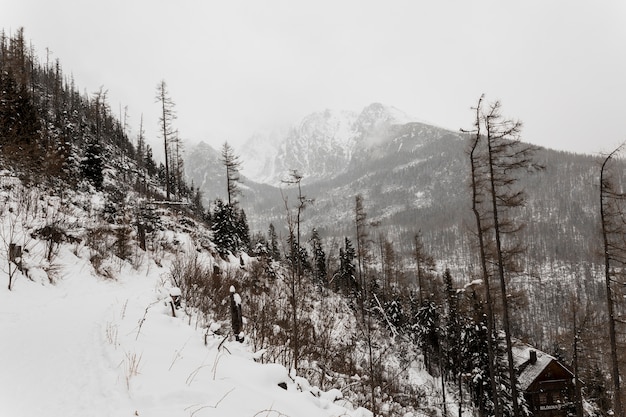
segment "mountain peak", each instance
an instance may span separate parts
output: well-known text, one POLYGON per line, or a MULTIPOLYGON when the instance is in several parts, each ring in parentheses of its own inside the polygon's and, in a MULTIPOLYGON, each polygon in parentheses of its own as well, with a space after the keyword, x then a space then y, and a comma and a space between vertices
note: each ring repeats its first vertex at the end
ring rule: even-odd
POLYGON ((345 171, 355 152, 379 143, 388 137, 391 126, 403 125, 416 120, 397 108, 375 102, 363 108, 361 112, 327 109, 311 113, 280 135, 272 137, 262 134, 253 136, 243 151, 244 169, 246 175, 259 181, 272 184, 279 184, 286 172, 295 169, 304 175, 306 183, 329 178, 345 171))
POLYGON ((392 106, 388 106, 381 103, 376 102, 367 106, 362 110, 355 123, 354 130, 363 133, 369 133, 388 126, 406 124, 416 120, 404 112, 392 106))

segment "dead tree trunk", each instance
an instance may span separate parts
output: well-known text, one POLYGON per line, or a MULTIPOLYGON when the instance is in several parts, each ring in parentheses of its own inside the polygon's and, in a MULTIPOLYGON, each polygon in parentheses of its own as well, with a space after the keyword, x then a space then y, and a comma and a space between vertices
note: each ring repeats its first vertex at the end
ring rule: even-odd
POLYGON ((488 368, 494 406, 494 417, 501 417, 501 412, 499 403, 498 386, 496 379, 495 366, 495 353, 493 345, 494 324, 493 303, 490 285, 490 274, 487 265, 485 242, 483 234, 483 223, 479 207, 482 194, 479 189, 480 178, 478 172, 478 147, 481 136, 481 129, 480 112, 483 96, 481 97, 476 108, 475 138, 472 142, 470 150, 471 183, 472 195, 472 211, 475 218, 477 229, 477 236, 479 247, 479 253, 481 269, 485 290, 485 294, 487 310, 487 321, 488 335, 487 339, 488 357, 488 368))
POLYGON ((616 415, 623 416, 623 408, 621 398, 621 391, 619 365, 617 351, 616 324, 616 315, 613 294, 613 283, 615 279, 615 268, 622 269, 626 266, 624 261, 620 261, 626 253, 626 248, 619 236, 623 236, 625 229, 619 203, 626 199, 626 195, 618 191, 608 175, 608 165, 610 161, 620 150, 622 145, 608 155, 601 166, 600 177, 600 211, 603 241, 606 303, 608 318, 608 328, 610 348, 610 367, 614 391, 613 395, 614 411, 616 415))

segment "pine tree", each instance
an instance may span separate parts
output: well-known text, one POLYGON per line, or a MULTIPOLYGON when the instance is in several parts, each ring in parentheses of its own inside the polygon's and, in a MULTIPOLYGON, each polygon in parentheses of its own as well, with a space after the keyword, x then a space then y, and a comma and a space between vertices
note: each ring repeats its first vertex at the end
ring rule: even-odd
POLYGON ((98 142, 94 140, 89 143, 85 152, 85 155, 81 163, 81 170, 85 178, 91 182, 97 190, 102 189, 104 179, 103 168, 104 168, 102 148, 98 142))
POLYGON ((313 277, 316 282, 323 287, 328 285, 327 279, 326 266, 326 255, 322 247, 321 240, 318 232, 315 227, 312 232, 311 243, 313 254, 313 277))
POLYGON ((356 253, 351 241, 348 237, 344 237, 344 248, 340 248, 340 252, 339 256, 340 260, 340 268, 338 272, 338 283, 337 285, 338 289, 342 290, 347 294, 351 294, 355 300, 360 292, 359 285, 356 278, 356 268, 354 264, 354 260, 356 256, 356 253))
POLYGON ((479 415, 494 415, 495 413, 489 367, 490 360, 487 348, 489 332, 485 320, 485 316, 479 316, 480 319, 476 322, 472 321, 464 325, 462 333, 462 341, 460 347, 463 360, 460 371, 470 376, 469 383, 468 381, 472 403, 479 409, 479 415))
POLYGON ((395 329, 399 333, 403 333, 407 324, 407 318, 400 297, 396 295, 389 301, 385 305, 385 314, 388 319, 390 323, 395 329))
POLYGON ((457 293, 453 286, 452 277, 449 269, 447 267, 443 275, 443 279, 445 287, 446 299, 448 309, 445 332, 446 336, 446 344, 444 352, 446 356, 446 368, 453 371, 456 367, 460 360, 460 355, 459 351, 460 347, 460 338, 461 318, 459 312, 459 302, 457 293))
POLYGON ((212 217, 211 229, 213 233, 213 242, 216 244, 218 252, 223 256, 227 255, 229 252, 234 254, 237 251, 241 244, 237 230, 237 225, 235 221, 235 217, 231 206, 225 203, 220 199, 215 200, 215 206, 212 217))
POLYGON ((274 224, 270 223, 268 232, 270 257, 276 261, 280 261, 281 257, 280 251, 278 245, 278 238, 275 229, 274 224))
POLYGON ((251 247, 251 243, 249 227, 247 220, 247 217, 244 210, 240 209, 238 215, 236 219, 236 233, 241 246, 237 249, 250 251, 251 247))
POLYGON ((433 364, 440 349, 440 337, 439 333, 440 321, 440 316, 439 307, 432 300, 424 300, 418 311, 415 320, 416 324, 413 328, 414 336, 418 344, 424 355, 424 362, 429 373, 433 374, 433 364))
POLYGON ((312 269, 309 259, 308 253, 304 247, 298 247, 297 240, 294 234, 291 233, 288 239, 288 243, 289 251, 286 255, 286 260, 290 263, 291 267, 295 270, 299 269, 302 273, 308 271, 312 269))
POLYGON ((157 174, 158 173, 158 169, 156 163, 153 158, 153 153, 152 149, 150 145, 146 145, 146 150, 144 162, 145 168, 148 175, 149 176, 153 176, 157 174))

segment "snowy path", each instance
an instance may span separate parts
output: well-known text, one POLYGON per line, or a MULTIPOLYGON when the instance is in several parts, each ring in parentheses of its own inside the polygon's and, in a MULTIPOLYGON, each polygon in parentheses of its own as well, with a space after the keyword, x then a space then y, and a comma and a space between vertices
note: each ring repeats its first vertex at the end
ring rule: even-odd
POLYGON ((149 268, 141 273, 126 267, 119 280, 106 280, 90 275, 88 261, 65 254, 63 276, 56 285, 40 285, 22 278, 11 292, 0 286, 0 417, 125 417, 140 416, 163 417, 234 417, 262 415, 275 416, 283 415, 304 417, 343 416, 359 417, 372 415, 364 409, 351 410, 336 402, 336 390, 316 396, 300 388, 288 376, 287 369, 280 365, 255 363, 248 345, 226 340, 223 350, 218 349, 223 337, 210 336, 205 346, 203 330, 188 325, 188 316, 174 317, 160 298, 163 269, 149 268), (129 376, 130 357, 137 359, 137 370, 129 376), (287 391, 277 385, 286 382, 287 391))
POLYGON ((21 292, 24 286, 35 286, 29 283, 19 283, 12 294, 2 294, 0 312, 1 341, 0 346, 0 416, 111 416, 128 402, 123 391, 115 389, 118 376, 105 361, 103 326, 120 290, 119 285, 97 281, 91 277, 73 277, 54 287, 29 288, 27 292, 21 292))

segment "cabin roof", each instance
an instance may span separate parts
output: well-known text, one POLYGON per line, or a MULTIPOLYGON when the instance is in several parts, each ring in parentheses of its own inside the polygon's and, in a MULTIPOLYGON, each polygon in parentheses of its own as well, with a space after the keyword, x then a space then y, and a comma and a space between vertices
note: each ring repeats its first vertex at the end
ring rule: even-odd
POLYGON ((522 390, 526 391, 530 386, 544 371, 550 364, 554 361, 569 373, 572 374, 569 370, 559 363, 559 361, 554 357, 546 353, 536 349, 529 345, 518 342, 513 345, 513 357, 515 366, 518 370, 518 382, 522 390), (530 362, 531 350, 536 352, 537 359, 535 363, 530 362))

